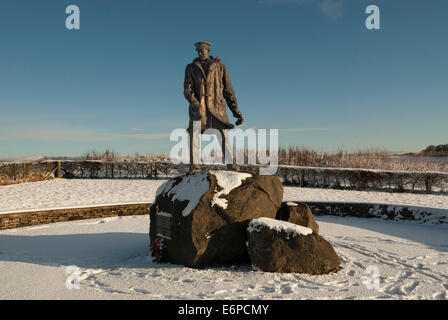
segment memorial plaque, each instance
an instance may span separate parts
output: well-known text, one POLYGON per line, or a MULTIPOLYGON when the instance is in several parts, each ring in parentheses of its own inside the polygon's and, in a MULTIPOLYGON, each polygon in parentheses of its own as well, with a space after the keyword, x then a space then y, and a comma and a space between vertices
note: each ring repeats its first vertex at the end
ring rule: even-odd
POLYGON ((160 212, 156 213, 156 236, 171 240, 172 230, 173 217, 172 214, 164 212, 160 212))

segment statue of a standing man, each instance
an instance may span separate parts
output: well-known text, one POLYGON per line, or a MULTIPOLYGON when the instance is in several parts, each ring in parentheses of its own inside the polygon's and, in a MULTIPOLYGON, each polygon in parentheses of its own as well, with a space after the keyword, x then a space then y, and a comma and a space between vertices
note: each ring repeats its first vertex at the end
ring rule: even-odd
POLYGON ((201 127, 201 133, 208 129, 213 129, 218 130, 221 134, 222 140, 218 142, 221 144, 223 159, 225 156, 225 151, 227 139, 226 129, 233 129, 234 125, 229 122, 226 110, 226 104, 228 105, 234 117, 238 119, 235 124, 240 126, 243 122, 243 118, 241 113, 238 108, 236 97, 230 81, 229 75, 225 65, 221 63, 220 59, 209 56, 211 43, 207 42, 196 42, 195 46, 198 53, 198 58, 194 59, 192 63, 188 64, 185 71, 184 90, 184 95, 189 103, 189 126, 188 130, 190 137, 190 171, 196 171, 200 168, 200 164, 193 160, 193 154, 198 154, 199 142, 194 140, 193 127, 193 121, 200 121, 201 127))

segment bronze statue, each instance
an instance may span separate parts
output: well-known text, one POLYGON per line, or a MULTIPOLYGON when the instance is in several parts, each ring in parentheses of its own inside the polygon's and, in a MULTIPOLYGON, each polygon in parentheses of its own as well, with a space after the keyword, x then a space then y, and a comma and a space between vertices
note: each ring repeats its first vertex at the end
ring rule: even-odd
POLYGON ((185 72, 184 89, 184 95, 189 103, 189 126, 188 130, 190 137, 190 161, 191 171, 195 171, 199 169, 200 165, 193 162, 193 150, 198 147, 193 142, 193 121, 201 121, 201 133, 210 128, 218 130, 221 134, 222 139, 221 143, 223 158, 225 155, 225 148, 227 137, 226 130, 235 128, 229 121, 226 110, 226 103, 234 117, 238 119, 235 124, 240 126, 244 121, 241 113, 238 108, 237 102, 227 69, 220 59, 209 56, 211 43, 207 42, 196 42, 195 46, 199 56, 191 63, 187 65, 185 72))

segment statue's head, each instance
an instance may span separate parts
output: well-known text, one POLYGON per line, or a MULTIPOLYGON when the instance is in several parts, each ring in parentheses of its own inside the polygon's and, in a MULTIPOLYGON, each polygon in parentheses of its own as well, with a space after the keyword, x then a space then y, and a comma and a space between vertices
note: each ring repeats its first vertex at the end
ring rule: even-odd
POLYGON ((198 53, 198 57, 201 59, 206 59, 210 56, 209 55, 211 44, 210 42, 204 42, 200 41, 202 42, 196 42, 195 44, 196 50, 198 53))

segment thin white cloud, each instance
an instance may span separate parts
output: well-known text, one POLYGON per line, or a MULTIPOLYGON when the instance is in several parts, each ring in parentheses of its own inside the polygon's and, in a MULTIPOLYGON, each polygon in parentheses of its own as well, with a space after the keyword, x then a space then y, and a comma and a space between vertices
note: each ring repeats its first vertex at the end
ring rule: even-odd
POLYGON ((17 130, 8 132, 4 138, 9 139, 27 140, 36 141, 48 141, 71 142, 90 142, 109 141, 113 141, 114 139, 109 138, 90 130, 39 130, 17 130))
POLYGON ((159 139, 163 139, 171 137, 169 133, 157 133, 155 134, 119 134, 111 135, 112 136, 116 136, 117 138, 138 139, 148 140, 159 139))
POLYGON ((317 4, 323 14, 329 17, 336 19, 343 15, 346 3, 346 0, 258 0, 259 3, 266 4, 278 4, 295 3, 299 5, 309 4, 307 3, 317 4))
MULTIPOLYGON (((0 140, 9 140, 14 139, 19 140, 42 141, 65 142, 107 142, 125 140, 154 140, 169 139, 171 133, 132 133, 128 134, 118 133, 110 133, 92 130, 77 130, 61 128, 54 128, 46 129, 39 127, 32 129, 28 127, 16 127, 14 128, 9 128, 6 130, 0 130, 0 140)), ((284 132, 307 132, 326 131, 339 130, 334 128, 312 127, 298 127, 296 128, 280 128, 279 131, 284 132)))
POLYGON ((16 139, 20 140, 43 141, 74 142, 98 142, 117 141, 125 139, 152 140, 170 138, 168 133, 143 134, 139 133, 133 134, 119 134, 99 132, 91 130, 65 130, 61 129, 47 130, 36 129, 38 130, 20 130, 10 131, 5 134, 2 134, 2 140, 16 139))
POLYGON ((279 129, 280 131, 293 132, 298 132, 315 131, 327 131, 336 130, 332 128, 286 128, 284 129, 279 129))

